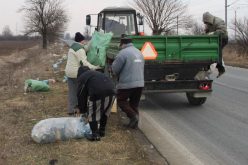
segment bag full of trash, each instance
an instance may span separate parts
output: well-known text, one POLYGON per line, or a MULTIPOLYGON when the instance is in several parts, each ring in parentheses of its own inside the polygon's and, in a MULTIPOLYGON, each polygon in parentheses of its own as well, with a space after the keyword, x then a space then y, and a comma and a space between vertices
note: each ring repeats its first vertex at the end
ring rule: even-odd
POLYGON ((49 91, 49 87, 48 82, 44 80, 44 81, 29 79, 27 80, 25 80, 25 84, 24 88, 25 92, 30 92, 28 91, 32 92, 37 91, 42 91, 44 92, 49 91))
POLYGON ((29 80, 25 80, 24 91, 25 93, 30 92, 45 92, 50 90, 50 88, 49 84, 52 83, 54 84, 56 81, 53 79, 43 80, 39 80, 27 79, 29 80))
POLYGON ((106 56, 106 51, 112 38, 113 34, 112 32, 108 33, 99 32, 95 31, 92 36, 92 38, 90 42, 87 54, 87 60, 92 64, 96 66, 104 67, 105 66, 106 56))
POLYGON ((77 139, 82 138, 87 134, 91 133, 91 131, 88 123, 81 117, 64 117, 60 118, 51 118, 43 120, 42 120, 35 125, 32 130, 31 136, 32 138, 35 142, 44 144, 45 143, 50 143, 62 140, 63 141, 71 139, 77 139))

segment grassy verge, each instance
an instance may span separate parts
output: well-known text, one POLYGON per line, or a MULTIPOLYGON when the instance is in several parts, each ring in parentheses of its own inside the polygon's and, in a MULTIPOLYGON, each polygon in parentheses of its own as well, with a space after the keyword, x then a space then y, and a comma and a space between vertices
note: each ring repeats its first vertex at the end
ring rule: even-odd
MULTIPOLYGON (((90 142, 85 139, 81 139, 66 141, 61 141, 50 144, 36 144, 31 138, 31 131, 34 125, 41 120, 53 117, 61 117, 66 116, 67 98, 67 84, 62 82, 63 72, 55 74, 51 68, 52 64, 68 51, 54 46, 47 51, 41 50, 37 47, 28 50, 18 51, 2 61, 3 65, 0 66, 0 72, 5 81, 0 86, 0 91, 2 94, 0 97, 0 164, 9 165, 17 164, 24 165, 34 164, 39 165, 49 164, 49 162, 56 162, 62 165, 103 164, 118 164, 122 165, 131 164, 138 164, 142 165, 149 164, 165 164, 164 160, 155 161, 150 158, 144 148, 149 148, 150 143, 140 143, 137 134, 142 135, 139 131, 125 129, 122 125, 119 114, 111 114, 107 127, 106 137, 102 138, 100 142, 90 142), (43 79, 54 78, 59 81, 52 85, 50 92, 31 93, 23 94, 24 79, 35 78, 43 79), (15 58, 15 62, 10 62, 15 58), (22 60, 16 60, 20 58, 20 55, 22 60)), ((152 153, 156 152, 154 148, 152 153)))
POLYGON ((225 64, 231 66, 244 68, 248 68, 248 56, 242 56, 238 54, 235 47, 231 45, 229 45, 225 47, 223 51, 224 52, 223 55, 224 60, 225 64))

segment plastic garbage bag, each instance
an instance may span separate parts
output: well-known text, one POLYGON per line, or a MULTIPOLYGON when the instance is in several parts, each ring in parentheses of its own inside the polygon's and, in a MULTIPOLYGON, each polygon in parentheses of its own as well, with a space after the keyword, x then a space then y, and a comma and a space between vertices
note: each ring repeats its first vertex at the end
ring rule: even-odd
POLYGON ((24 88, 25 92, 27 92, 31 91, 32 92, 37 91, 41 91, 45 92, 50 90, 49 89, 48 81, 44 80, 39 80, 27 79, 29 80, 25 80, 25 84, 24 88))
POLYGON ((104 67, 105 66, 106 58, 106 50, 108 47, 113 35, 113 33, 107 33, 95 31, 92 36, 92 38, 90 42, 87 54, 87 60, 92 64, 96 66, 104 67))
POLYGON ((52 65, 54 72, 58 72, 59 70, 60 65, 65 61, 67 60, 67 56, 65 54, 64 56, 56 61, 56 63, 52 64, 52 65))
POLYGON ((55 72, 56 71, 58 70, 58 64, 56 63, 52 65, 52 66, 55 72))
POLYGON ((65 75, 63 80, 61 81, 65 83, 68 81, 68 77, 65 75))
POLYGON ((35 125, 32 130, 31 136, 34 141, 38 143, 50 143, 55 142, 61 140, 63 141, 71 139, 77 139, 82 138, 87 134, 91 133, 91 131, 89 125, 84 121, 82 117, 64 117, 60 118, 51 118, 43 120, 42 120, 35 125))

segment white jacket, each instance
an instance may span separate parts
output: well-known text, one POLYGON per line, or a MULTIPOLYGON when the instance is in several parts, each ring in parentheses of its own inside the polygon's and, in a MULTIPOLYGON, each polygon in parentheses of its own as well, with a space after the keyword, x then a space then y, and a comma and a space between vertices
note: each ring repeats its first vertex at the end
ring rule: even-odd
POLYGON ((84 66, 88 66, 89 68, 94 70, 100 68, 97 66, 95 66, 89 63, 87 60, 86 52, 85 51, 82 44, 76 42, 72 44, 68 52, 67 65, 66 63, 65 73, 67 77, 72 78, 77 78, 78 69, 80 66, 80 62, 81 60, 84 66))

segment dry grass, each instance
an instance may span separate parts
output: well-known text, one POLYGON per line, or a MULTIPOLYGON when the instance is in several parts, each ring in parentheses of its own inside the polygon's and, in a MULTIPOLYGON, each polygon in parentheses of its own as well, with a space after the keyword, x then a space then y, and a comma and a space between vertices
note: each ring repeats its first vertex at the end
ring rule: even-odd
POLYGON ((134 132, 123 128, 121 123, 119 115, 115 114, 111 115, 107 128, 106 137, 95 143, 90 142, 85 139, 73 140, 63 142, 59 142, 51 144, 37 144, 31 140, 31 131, 34 125, 41 120, 51 117, 57 117, 66 116, 67 96, 67 85, 59 81, 55 84, 51 86, 51 91, 44 93, 29 93, 26 95, 23 94, 23 83, 25 79, 38 77, 42 79, 54 78, 61 81, 62 73, 54 74, 51 68, 52 63, 58 58, 53 56, 54 53, 61 55, 65 55, 65 50, 55 47, 50 48, 48 51, 43 51, 36 47, 23 51, 18 51, 11 55, 8 55, 9 58, 5 57, 0 58, 1 65, 0 66, 0 76, 5 79, 0 85, 0 92, 2 93, 0 97, 0 164, 6 165, 21 164, 27 165, 31 164, 40 165, 48 164, 52 160, 57 160, 59 165, 103 164, 121 164, 119 165, 134 164, 140 165, 149 164, 162 164, 164 163, 149 160, 142 145, 138 141, 134 140, 134 132))
POLYGON ((224 48, 223 53, 224 51, 223 55, 224 61, 226 65, 235 66, 237 67, 248 68, 248 56, 242 56, 238 54, 236 48, 232 45, 228 45, 224 48))
MULTIPOLYGON (((51 66, 55 61, 66 53, 66 49, 61 48, 59 45, 51 47, 48 51, 41 50, 38 46, 28 49, 33 44, 23 43, 14 43, 0 42, 0 74, 1 78, 0 85, 0 128, 1 132, 0 137, 0 164, 6 165, 21 164, 27 165, 31 164, 40 165, 48 164, 52 160, 57 160, 60 165, 105 164, 111 165, 120 164, 118 165, 135 164, 139 165, 148 164, 166 164, 162 159, 153 159, 144 151, 150 148, 150 144, 144 145, 137 140, 137 133, 139 141, 145 138, 137 131, 127 130, 123 128, 118 114, 112 114, 108 124, 106 137, 99 142, 93 143, 89 142, 85 139, 73 140, 43 145, 34 143, 31 138, 31 131, 34 125, 41 120, 51 117, 57 117, 66 116, 67 96, 67 85, 61 82, 63 75, 62 71, 55 75, 51 66), (25 96, 23 93, 24 80, 30 78, 34 79, 38 78, 43 79, 54 78, 59 81, 51 87, 51 91, 44 93, 29 93, 25 96), (53 55, 53 54, 61 55, 59 57, 53 55)), ((224 59, 226 64, 238 66, 248 67, 248 60, 237 56, 231 47, 224 49, 224 59)), ((153 149, 152 157, 158 157, 153 149)))
POLYGON ((25 49, 30 48, 28 47, 33 46, 37 44, 37 41, 34 41, 28 40, 26 41, 0 41, 0 56, 5 56, 10 54, 11 53, 17 52, 22 50, 25 49))
POLYGON ((117 114, 112 115, 108 124, 107 133, 106 137, 99 142, 95 143, 89 143, 86 139, 74 140, 52 144, 41 145, 33 142, 30 136, 31 131, 34 124, 43 119, 51 117, 60 117, 65 115, 66 109, 66 84, 57 84, 50 93, 30 93, 25 96, 19 94, 1 104, 2 109, 0 114, 1 122, 0 129, 1 127, 0 145, 3 150, 1 153, 0 164, 48 164, 49 160, 55 159, 59 160, 59 164, 119 164, 148 164, 141 146, 140 146, 132 139, 132 135, 130 131, 124 129, 119 122, 117 114))

